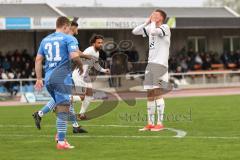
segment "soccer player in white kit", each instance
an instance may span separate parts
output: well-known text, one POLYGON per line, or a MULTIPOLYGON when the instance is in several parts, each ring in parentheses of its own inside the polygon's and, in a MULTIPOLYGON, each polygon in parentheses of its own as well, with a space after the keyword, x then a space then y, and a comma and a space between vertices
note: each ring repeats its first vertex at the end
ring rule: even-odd
POLYGON ((101 67, 98 61, 99 59, 99 50, 102 48, 103 44, 104 37, 100 35, 93 35, 90 40, 90 42, 91 46, 84 50, 83 54, 84 54, 88 55, 92 57, 92 59, 86 59, 82 61, 83 65, 83 74, 80 75, 78 69, 75 69, 72 74, 72 76, 75 86, 76 93, 80 95, 82 94, 82 90, 84 87, 85 91, 84 96, 85 94, 85 96, 82 102, 80 113, 78 115, 78 119, 85 120, 83 119, 87 119, 86 115, 85 114, 92 99, 93 93, 91 79, 89 75, 89 72, 93 66, 96 70, 107 74, 111 73, 109 69, 105 69, 101 67))
POLYGON ((171 34, 169 26, 163 23, 165 22, 167 16, 164 10, 156 9, 147 20, 144 24, 140 25, 133 29, 132 33, 136 35, 141 35, 149 38, 149 51, 148 64, 145 71, 144 87, 147 91, 147 102, 148 124, 143 128, 139 131, 161 131, 164 127, 163 122, 163 118, 165 105, 163 97, 163 88, 165 88, 160 85, 168 82, 168 60, 169 56, 170 40, 171 34), (157 108, 157 122, 155 125, 155 112, 157 108))

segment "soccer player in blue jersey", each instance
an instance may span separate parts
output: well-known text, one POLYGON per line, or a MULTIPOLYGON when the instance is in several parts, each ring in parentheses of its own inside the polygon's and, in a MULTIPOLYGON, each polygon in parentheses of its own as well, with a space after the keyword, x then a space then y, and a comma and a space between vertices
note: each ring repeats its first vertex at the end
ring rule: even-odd
MULTIPOLYGON (((35 121, 36 127, 39 129, 41 129, 41 125, 40 125, 42 117, 46 114, 51 111, 56 107, 56 103, 55 103, 54 99, 51 99, 43 108, 33 114, 34 119, 35 121)), ((78 124, 73 105, 71 103, 70 110, 70 114, 69 119, 72 123, 73 129, 73 133, 87 133, 87 131, 85 130, 78 124)), ((77 35, 78 33, 78 23, 74 21, 72 21, 71 24, 71 26, 68 34, 73 35, 77 35)), ((81 59, 82 58, 92 59, 91 58, 91 57, 85 54, 81 54, 83 53, 79 51, 81 59)), ((78 43, 77 39, 75 39, 76 41, 75 43, 79 44, 78 43)))
POLYGON ((35 68, 37 79, 35 86, 36 90, 41 90, 43 86, 42 71, 42 67, 43 61, 45 58, 45 85, 48 91, 54 100, 56 104, 56 108, 57 120, 56 120, 58 140, 57 149, 70 149, 75 147, 69 144, 65 138, 67 130, 67 119, 68 121, 70 102, 71 104, 70 97, 71 93, 73 84, 72 85, 71 70, 71 60, 77 65, 75 65, 80 71, 82 74, 82 64, 79 56, 78 47, 76 40, 72 35, 68 35, 71 23, 67 17, 62 17, 57 18, 56 25, 56 32, 51 34, 47 36, 42 40, 36 57, 35 64, 35 68))

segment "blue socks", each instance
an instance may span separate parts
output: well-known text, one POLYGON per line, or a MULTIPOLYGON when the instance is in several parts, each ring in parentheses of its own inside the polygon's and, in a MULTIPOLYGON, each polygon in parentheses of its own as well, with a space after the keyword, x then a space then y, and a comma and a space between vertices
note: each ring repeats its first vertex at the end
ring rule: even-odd
POLYGON ((67 130, 67 125, 68 113, 64 112, 59 112, 61 113, 57 113, 57 118, 56 122, 58 137, 58 141, 64 141, 65 139, 66 134, 67 130))
POLYGON ((38 113, 41 118, 44 114, 46 114, 55 108, 56 105, 54 100, 52 98, 38 113))

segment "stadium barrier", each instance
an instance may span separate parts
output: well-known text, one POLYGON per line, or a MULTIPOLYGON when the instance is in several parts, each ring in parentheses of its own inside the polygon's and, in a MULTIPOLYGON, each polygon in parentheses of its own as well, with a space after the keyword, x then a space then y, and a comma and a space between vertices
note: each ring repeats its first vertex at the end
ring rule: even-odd
MULTIPOLYGON (((240 86, 240 70, 234 71, 224 70, 222 71, 203 71, 180 73, 169 73, 170 83, 174 84, 175 88, 181 89, 205 88, 228 87, 240 86)), ((129 73, 124 75, 102 75, 92 76, 93 82, 93 88, 99 91, 95 96, 99 99, 106 98, 105 92, 131 91, 143 91, 142 83, 144 78, 144 73, 135 74, 129 73)), ((30 102, 33 95, 37 101, 46 101, 50 99, 50 97, 45 88, 40 92, 36 92, 34 89, 34 84, 37 79, 0 79, 0 95, 4 95, 8 94, 8 90, 4 88, 5 83, 14 83, 17 91, 19 96, 25 95, 26 98, 30 97, 30 102)))

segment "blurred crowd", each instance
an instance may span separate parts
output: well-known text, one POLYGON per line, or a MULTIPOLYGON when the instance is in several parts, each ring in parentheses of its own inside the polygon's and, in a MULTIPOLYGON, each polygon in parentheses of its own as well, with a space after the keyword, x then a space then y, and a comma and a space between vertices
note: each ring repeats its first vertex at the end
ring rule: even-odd
POLYGON ((0 79, 7 79, 26 78, 33 78, 35 77, 34 66, 34 59, 31 55, 27 50, 19 51, 20 50, 16 50, 14 51, 10 51, 5 54, 2 54, 1 50, 0 53, 0 79))
POLYGON ((191 49, 190 48, 187 52, 184 47, 183 49, 174 55, 170 56, 169 63, 169 71, 174 73, 178 73, 192 71, 196 71, 205 70, 203 71, 210 70, 224 70, 228 69, 231 70, 235 70, 240 69, 240 50, 238 50, 234 52, 227 52, 225 51, 224 53, 220 54, 216 52, 201 52, 199 53, 195 52, 191 49))
MULTIPOLYGON (((18 79, 35 78, 34 65, 34 59, 31 55, 27 50, 19 51, 20 50, 16 50, 14 51, 10 51, 3 54, 0 50, 0 79, 6 80, 13 79, 18 79)), ((4 83, 0 83, 0 87, 4 87, 6 90, 12 94, 16 94, 16 93, 19 89, 19 82, 2 82, 4 83)), ((28 82, 26 82, 22 85, 28 84, 28 82)), ((0 89, 3 89, 3 88, 1 88, 0 89)))

